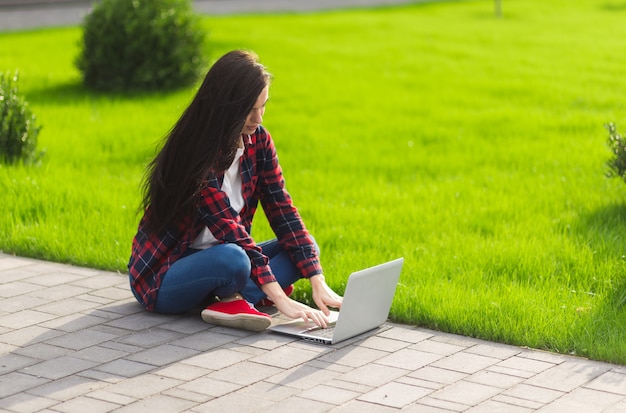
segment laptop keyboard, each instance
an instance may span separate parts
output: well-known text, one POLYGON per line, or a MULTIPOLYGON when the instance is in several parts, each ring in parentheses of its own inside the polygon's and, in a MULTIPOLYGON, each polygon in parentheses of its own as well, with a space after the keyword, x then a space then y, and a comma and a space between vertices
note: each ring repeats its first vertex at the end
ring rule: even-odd
POLYGON ((333 336, 334 332, 334 326, 329 327, 324 329, 315 330, 314 334, 317 336, 330 339, 333 336))

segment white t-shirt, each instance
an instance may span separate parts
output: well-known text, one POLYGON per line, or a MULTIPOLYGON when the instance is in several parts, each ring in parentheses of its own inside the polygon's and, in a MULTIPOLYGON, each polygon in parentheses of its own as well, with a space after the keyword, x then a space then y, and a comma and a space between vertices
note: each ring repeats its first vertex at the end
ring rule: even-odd
MULTIPOLYGON (((235 158, 229 169, 225 171, 223 182, 221 188, 222 191, 226 193, 229 198, 231 207, 238 213, 240 213, 245 204, 243 197, 242 190, 241 170, 239 160, 243 154, 244 148, 238 148, 235 158)), ((198 249, 205 249, 218 244, 219 242, 213 235, 207 227, 206 227, 194 241, 191 246, 191 248, 198 249)))

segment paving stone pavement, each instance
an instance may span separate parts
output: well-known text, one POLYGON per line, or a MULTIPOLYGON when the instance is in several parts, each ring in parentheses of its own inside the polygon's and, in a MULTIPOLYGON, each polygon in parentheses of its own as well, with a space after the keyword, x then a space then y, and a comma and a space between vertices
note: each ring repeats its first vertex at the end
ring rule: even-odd
POLYGON ((495 343, 388 322, 382 328, 333 346, 318 345, 269 332, 253 333, 205 324, 198 315, 166 316, 145 312, 130 294, 127 277, 122 274, 30 259, 0 253, 0 411, 5 412, 249 412, 400 412, 421 413, 468 412, 556 412, 561 413, 626 412, 626 367, 495 343))

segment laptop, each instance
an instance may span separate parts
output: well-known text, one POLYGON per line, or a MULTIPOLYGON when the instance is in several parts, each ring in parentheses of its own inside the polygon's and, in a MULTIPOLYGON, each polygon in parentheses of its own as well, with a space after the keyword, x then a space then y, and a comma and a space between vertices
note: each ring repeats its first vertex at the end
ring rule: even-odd
POLYGON ((331 311, 329 327, 324 329, 319 327, 312 321, 294 320, 270 326, 269 330, 279 333, 299 337, 309 341, 324 344, 334 344, 374 329, 379 327, 387 320, 404 260, 403 257, 395 260, 352 273, 348 279, 340 311, 331 311))

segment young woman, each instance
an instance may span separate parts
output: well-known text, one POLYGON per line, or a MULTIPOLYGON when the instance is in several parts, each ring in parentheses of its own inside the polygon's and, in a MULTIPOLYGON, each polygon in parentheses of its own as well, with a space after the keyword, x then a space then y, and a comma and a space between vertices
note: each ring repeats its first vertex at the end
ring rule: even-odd
POLYGON ((147 310, 170 314, 182 313, 205 306, 201 316, 206 322, 260 332, 271 324, 270 316, 257 310, 255 304, 274 304, 281 313, 289 317, 311 320, 323 328, 327 325, 328 307, 340 308, 342 299, 325 282, 318 256, 318 248, 305 226, 287 191, 271 136, 261 125, 269 92, 270 76, 254 54, 246 51, 232 51, 223 56, 211 67, 193 100, 169 133, 161 150, 148 166, 144 182, 143 215, 133 242, 129 268, 131 289, 136 298, 147 310), (274 240, 257 245, 250 235, 252 221, 259 201, 276 236, 274 240), (307 278, 311 284, 313 299, 320 311, 291 299, 292 284, 301 278, 307 278))

